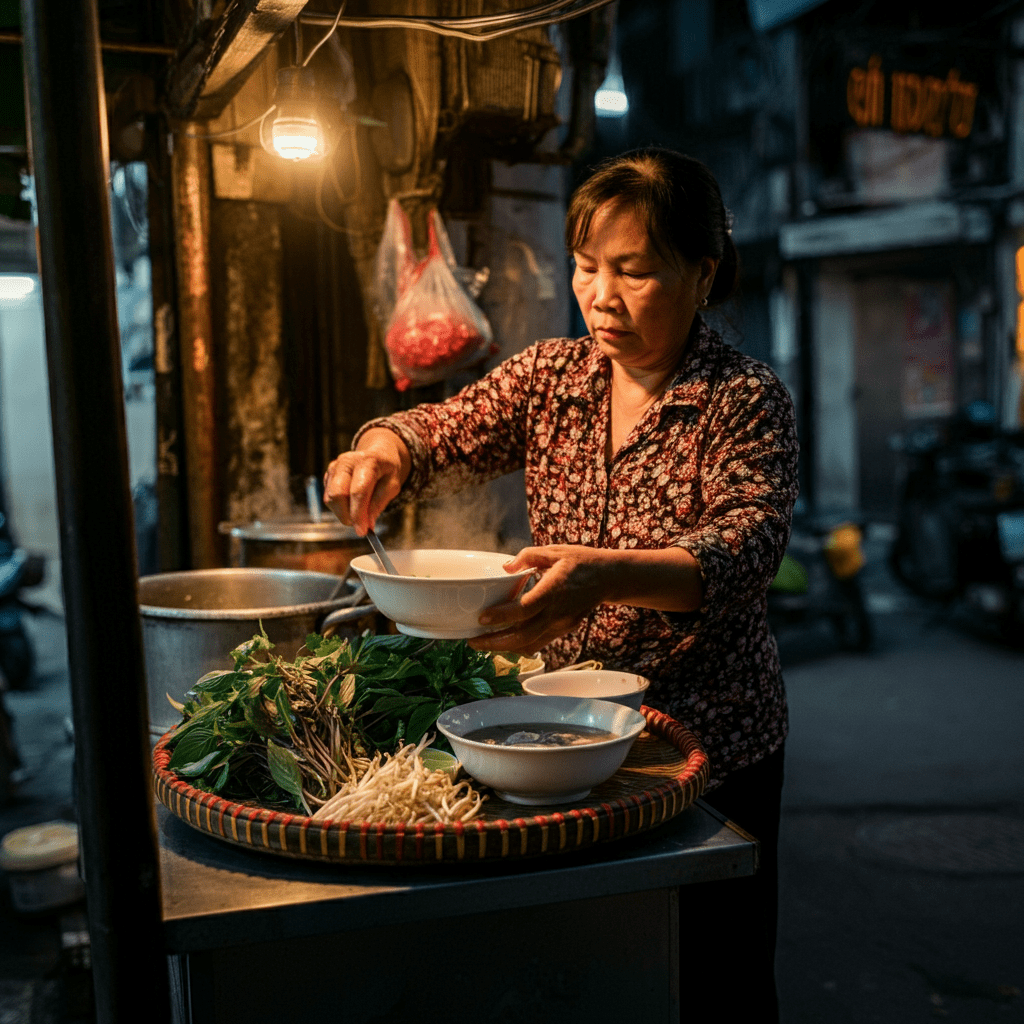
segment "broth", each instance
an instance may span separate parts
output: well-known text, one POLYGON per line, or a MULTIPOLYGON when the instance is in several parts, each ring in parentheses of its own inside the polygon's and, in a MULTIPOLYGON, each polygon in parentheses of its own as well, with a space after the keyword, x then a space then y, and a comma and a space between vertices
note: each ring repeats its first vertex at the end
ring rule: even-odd
POLYGON ((517 746, 550 746, 563 747, 594 743, 616 738, 615 733, 595 727, 575 724, 535 723, 511 723, 476 729, 466 734, 465 739, 492 745, 517 746))

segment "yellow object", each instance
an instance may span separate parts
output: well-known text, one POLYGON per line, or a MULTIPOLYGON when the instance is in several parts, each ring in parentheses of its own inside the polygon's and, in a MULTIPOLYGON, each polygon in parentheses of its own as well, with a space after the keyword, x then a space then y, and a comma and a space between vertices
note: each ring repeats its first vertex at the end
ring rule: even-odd
POLYGON ((420 759, 425 768, 431 771, 444 771, 453 782, 459 773, 460 763, 455 756, 446 752, 429 746, 420 753, 420 759))
POLYGON ((836 527, 829 533, 825 546, 825 556, 834 575, 840 579, 846 579, 855 575, 863 566, 865 561, 861 545, 862 532, 855 524, 845 523, 836 527))

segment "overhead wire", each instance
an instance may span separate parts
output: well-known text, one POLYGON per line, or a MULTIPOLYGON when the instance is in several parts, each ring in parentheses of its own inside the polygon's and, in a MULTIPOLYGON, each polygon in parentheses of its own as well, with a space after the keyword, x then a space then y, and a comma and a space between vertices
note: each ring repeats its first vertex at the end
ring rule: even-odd
POLYGON ((311 50, 302 62, 303 67, 307 66, 314 55, 330 38, 337 28, 342 14, 346 5, 346 0, 342 0, 334 19, 333 23, 328 31, 311 50))
MULTIPOLYGON (((580 4, 575 0, 568 2, 556 0, 556 4, 544 4, 515 14, 515 21, 502 28, 491 31, 474 32, 452 27, 454 24, 479 23, 480 18, 452 19, 426 19, 410 16, 368 17, 364 16, 338 19, 338 26, 349 28, 397 28, 422 30, 445 36, 475 41, 488 41, 529 28, 557 24, 613 3, 618 0, 593 0, 580 4), (549 16, 545 15, 531 16, 529 12, 552 9, 556 6, 561 9, 560 13, 549 16)), ((298 17, 306 24, 325 24, 330 15, 303 14, 298 17)))
POLYGON ((262 123, 271 112, 276 109, 276 104, 271 104, 262 114, 242 125, 238 126, 232 128, 210 133, 195 133, 185 131, 178 133, 191 138, 205 138, 203 139, 226 137, 232 135, 237 134, 262 123))

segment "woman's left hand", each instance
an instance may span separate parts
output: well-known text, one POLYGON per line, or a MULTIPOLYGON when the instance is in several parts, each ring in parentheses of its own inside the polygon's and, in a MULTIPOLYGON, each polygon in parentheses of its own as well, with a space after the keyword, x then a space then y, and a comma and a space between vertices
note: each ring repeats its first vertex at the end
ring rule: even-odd
POLYGON ((531 654, 573 629, 587 614, 606 599, 613 551, 572 545, 551 545, 525 548, 504 567, 508 572, 516 572, 531 567, 540 570, 540 579, 531 589, 522 591, 517 599, 486 609, 480 616, 481 624, 495 627, 496 631, 470 640, 470 645, 481 650, 515 652, 531 654))

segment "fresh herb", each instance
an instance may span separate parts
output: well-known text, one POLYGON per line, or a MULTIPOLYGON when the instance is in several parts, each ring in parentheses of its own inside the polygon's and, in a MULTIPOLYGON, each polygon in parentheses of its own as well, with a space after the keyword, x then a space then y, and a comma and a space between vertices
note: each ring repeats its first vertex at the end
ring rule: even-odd
MULTIPOLYGON (((306 639, 305 653, 290 662, 271 654, 273 645, 263 632, 232 651, 233 670, 208 673, 193 686, 182 705, 172 701, 184 717, 166 742, 172 753, 168 768, 197 787, 233 799, 271 807, 288 806, 305 810, 330 798, 350 771, 353 761, 379 751, 393 753, 405 744, 418 743, 446 709, 475 700, 522 693, 517 668, 499 675, 493 658, 461 641, 424 640, 400 635, 365 635, 356 639, 326 638, 311 633, 306 639)), ((450 750, 442 736, 434 744, 450 750)))

